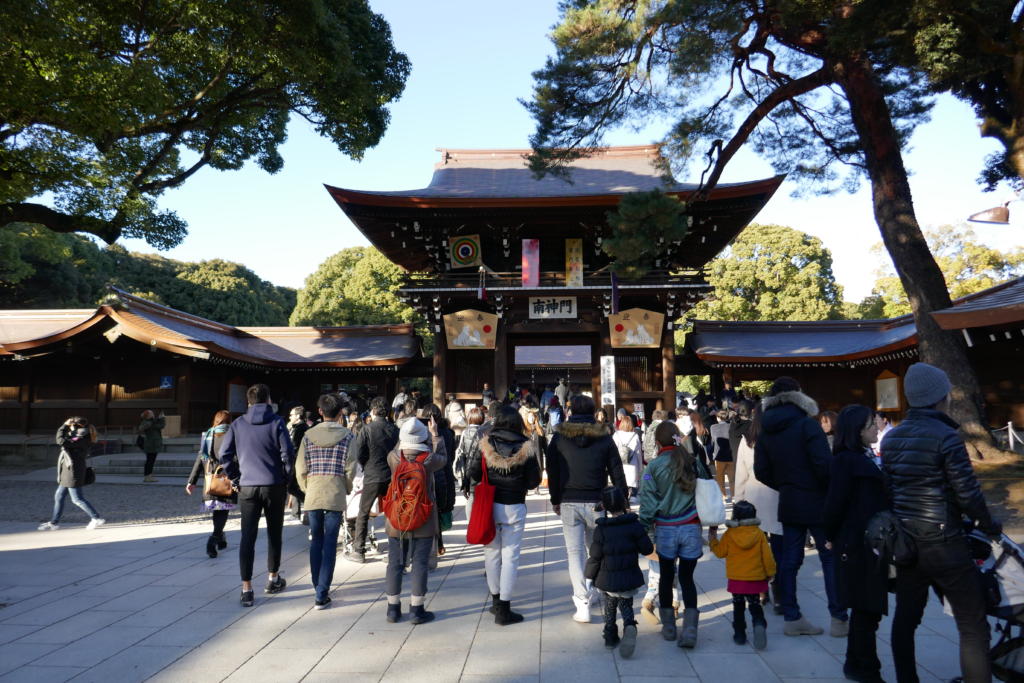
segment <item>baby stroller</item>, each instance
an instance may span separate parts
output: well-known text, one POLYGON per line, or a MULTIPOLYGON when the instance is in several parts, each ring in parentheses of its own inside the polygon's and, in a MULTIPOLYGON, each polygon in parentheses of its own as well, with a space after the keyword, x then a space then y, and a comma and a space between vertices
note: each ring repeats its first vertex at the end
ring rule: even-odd
MULTIPOLYGON (((353 490, 346 501, 345 523, 342 527, 343 531, 343 537, 341 545, 343 552, 348 552, 353 549, 355 525, 358 514, 363 488, 363 479, 362 468, 359 468, 356 476, 353 481, 353 490)), ((380 513, 380 501, 378 498, 373 504, 367 524, 366 551, 380 554, 381 550, 378 544, 375 531, 376 519, 380 513)))
POLYGON ((987 613, 998 620, 995 631, 1001 635, 990 651, 993 674, 1002 681, 1024 682, 1024 549, 1004 534, 998 541, 991 541, 979 531, 973 531, 968 537, 972 547, 972 553, 979 563, 986 589, 987 613))

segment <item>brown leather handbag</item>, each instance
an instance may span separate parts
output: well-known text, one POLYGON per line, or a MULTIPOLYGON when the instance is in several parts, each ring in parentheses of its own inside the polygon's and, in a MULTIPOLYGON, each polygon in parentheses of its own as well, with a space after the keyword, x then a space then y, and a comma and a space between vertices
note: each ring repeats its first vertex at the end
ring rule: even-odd
POLYGON ((207 471, 205 475, 204 490, 204 494, 208 496, 224 498, 228 498, 232 496, 233 492, 232 482, 224 472, 222 466, 218 465, 211 471, 207 471))

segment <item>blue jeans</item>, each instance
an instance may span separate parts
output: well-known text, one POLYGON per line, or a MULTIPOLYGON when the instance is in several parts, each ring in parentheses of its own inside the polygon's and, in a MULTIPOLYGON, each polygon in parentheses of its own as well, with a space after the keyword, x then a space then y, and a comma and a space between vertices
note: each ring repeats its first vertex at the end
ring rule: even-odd
POLYGON ((50 521, 54 524, 58 523, 63 513, 66 498, 69 492, 73 503, 85 512, 92 519, 98 519, 99 515, 93 506, 82 496, 80 487, 67 487, 59 485, 56 490, 54 498, 54 504, 52 516, 50 521))
POLYGON ((658 556, 667 559, 698 559, 703 555, 702 528, 699 524, 667 525, 659 525, 655 524, 655 541, 658 556))
POLYGON ((310 544, 310 557, 311 579, 314 586, 317 601, 323 601, 328 597, 335 567, 338 537, 340 530, 342 513, 337 511, 317 509, 308 511, 310 533, 312 537, 310 544))
POLYGON ((845 621, 848 617, 846 611, 837 604, 837 588, 833 553, 825 547, 826 540, 823 528, 819 526, 811 526, 783 524, 783 535, 777 572, 779 599, 786 621, 796 621, 802 617, 797 600, 797 574, 803 562, 806 537, 808 531, 814 539, 823 571, 828 607, 831 616, 845 621))

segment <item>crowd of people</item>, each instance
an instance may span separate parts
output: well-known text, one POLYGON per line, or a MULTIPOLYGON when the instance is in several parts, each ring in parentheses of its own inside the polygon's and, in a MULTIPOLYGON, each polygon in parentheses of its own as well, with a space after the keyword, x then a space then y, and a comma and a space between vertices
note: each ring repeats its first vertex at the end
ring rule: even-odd
MULTIPOLYGON (((793 378, 778 377, 762 399, 726 387, 719 397, 700 395, 669 410, 655 410, 648 420, 622 409, 613 417, 564 380, 536 394, 514 387, 500 398, 485 384, 482 405, 465 407, 450 393, 443 408, 401 387, 391 401, 377 396, 361 404, 340 393, 322 394, 314 412, 295 407, 287 421, 277 414, 267 385, 249 387, 247 413, 235 419, 220 410, 204 436, 185 492, 203 484, 203 510, 211 513, 213 530, 205 545, 210 558, 226 547, 225 523, 231 510, 238 509, 241 520, 239 555, 242 607, 254 605, 253 570, 259 519, 266 521, 268 594, 286 589, 280 570, 283 524, 289 496, 294 514, 309 524, 309 557, 315 609, 328 608, 340 537, 345 560, 362 564, 376 542, 373 519, 384 516, 387 562, 384 590, 388 623, 403 620, 403 584, 408 573, 408 619, 418 625, 435 618, 426 608, 429 572, 445 552, 444 532, 451 528, 457 491, 465 495, 471 533, 485 526, 483 561, 495 624, 512 626, 525 618, 513 609, 529 493, 544 488, 562 527, 574 621, 589 624, 596 606, 603 615, 603 643, 629 658, 638 646, 634 596, 644 590, 639 612, 680 648, 698 648, 701 606, 693 574, 706 549, 725 560, 724 585, 732 597, 733 640, 739 646, 750 641, 757 650, 767 647, 767 611, 782 616, 784 635, 797 637, 825 632, 801 611, 796 583, 809 546, 815 548, 822 568, 831 637, 846 638, 845 677, 859 681, 882 681, 875 634, 895 592, 891 645, 899 682, 917 681, 913 640, 932 587, 941 592, 951 608, 959 631, 962 676, 969 683, 992 680, 982 580, 967 548, 966 532, 974 528, 996 538, 1002 528, 989 512, 956 424, 947 414, 951 385, 942 370, 917 362, 905 374, 906 415, 897 426, 861 404, 823 413, 793 378), (866 531, 882 513, 893 516, 913 543, 917 559, 894 566, 869 543, 866 531), (703 482, 733 508, 723 530, 702 520, 703 482)), ((84 419, 75 417, 62 424, 56 438, 62 449, 53 517, 39 529, 57 529, 66 496, 91 516, 91 529, 104 521, 80 493, 87 480, 86 453, 96 434, 84 419)))

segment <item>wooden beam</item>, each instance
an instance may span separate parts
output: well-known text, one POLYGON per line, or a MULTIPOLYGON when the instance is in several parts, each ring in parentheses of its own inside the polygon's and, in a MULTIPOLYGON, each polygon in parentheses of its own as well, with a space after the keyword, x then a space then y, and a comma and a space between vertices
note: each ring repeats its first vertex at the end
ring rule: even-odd
POLYGON ((446 335, 443 331, 434 335, 433 378, 432 391, 433 401, 437 406, 445 406, 444 397, 446 376, 446 368, 448 351, 446 335))

